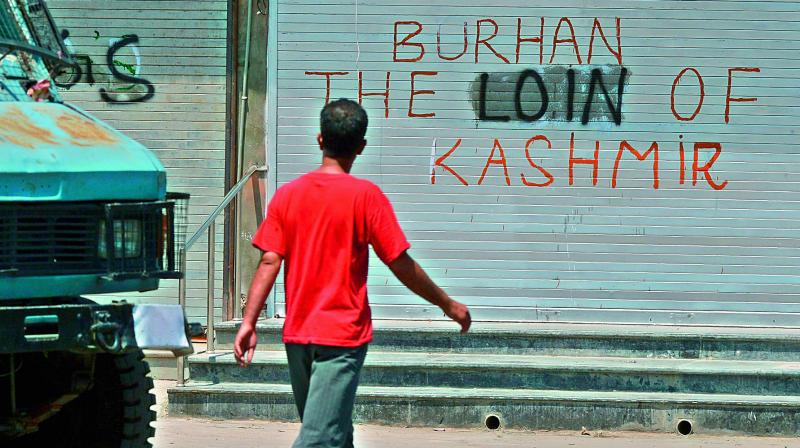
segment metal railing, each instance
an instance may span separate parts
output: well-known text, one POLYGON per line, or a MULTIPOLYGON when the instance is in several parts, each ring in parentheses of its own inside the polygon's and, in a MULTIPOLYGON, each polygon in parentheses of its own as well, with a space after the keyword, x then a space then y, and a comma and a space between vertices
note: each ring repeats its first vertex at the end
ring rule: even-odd
MULTIPOLYGON (((186 242, 180 253, 180 271, 184 273, 179 282, 179 302, 185 313, 186 301, 186 262, 188 251, 206 230, 208 233, 208 272, 207 295, 207 352, 211 353, 215 352, 214 313, 215 269, 215 221, 218 217, 238 195, 251 178, 257 172, 264 172, 268 171, 268 166, 251 166, 225 196, 222 201, 209 215, 200 227, 186 242)), ((185 357, 180 355, 177 359, 177 383, 180 387, 185 384, 185 357)), ((237 210, 241 209, 241 204, 237 204, 237 210)), ((241 215, 237 211, 237 216, 241 215)))

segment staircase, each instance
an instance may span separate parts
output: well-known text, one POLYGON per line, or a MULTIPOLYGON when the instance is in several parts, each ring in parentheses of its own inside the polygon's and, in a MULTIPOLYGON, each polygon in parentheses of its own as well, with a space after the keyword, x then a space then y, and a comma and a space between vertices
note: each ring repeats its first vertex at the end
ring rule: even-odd
MULTIPOLYGON (((800 330, 551 324, 476 324, 468 336, 460 336, 452 322, 375 321, 375 337, 364 365, 355 412, 355 421, 399 426, 547 429, 635 430, 690 433, 734 432, 756 435, 800 435, 800 330)), ((189 357, 190 382, 168 390, 170 413, 221 418, 257 418, 286 421, 297 420, 280 333, 282 320, 267 320, 258 325, 260 343, 251 367, 238 368, 231 351, 237 323, 228 321, 216 326, 218 349, 214 354, 202 353, 189 357)))

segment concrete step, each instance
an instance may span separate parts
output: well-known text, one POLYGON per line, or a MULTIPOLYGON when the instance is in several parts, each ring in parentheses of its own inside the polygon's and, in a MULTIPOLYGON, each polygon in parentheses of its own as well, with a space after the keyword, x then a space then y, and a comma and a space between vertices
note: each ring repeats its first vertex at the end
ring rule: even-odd
MULTIPOLYGON (((492 389, 486 388, 392 387, 361 386, 359 390, 354 416, 358 422, 403 426, 483 427, 487 422, 499 421, 504 427, 518 429, 548 429, 637 430, 674 432, 679 425, 696 433, 714 433, 729 432, 753 434, 800 435, 800 398, 717 394, 700 394, 492 389)), ((192 381, 185 386, 168 389, 170 415, 178 414, 219 418, 257 418, 294 422, 297 417, 290 386, 278 384, 234 383, 215 384, 192 381)))
MULTIPOLYGON (((725 393, 755 395, 800 395, 800 363, 758 361, 696 360, 501 355, 450 354, 446 353, 413 353, 369 352, 361 377, 361 385, 376 386, 462 387, 469 388, 485 387, 517 389, 704 393, 725 393)), ((216 383, 290 383, 285 351, 264 351, 256 353, 252 365, 244 369, 238 366, 232 353, 198 354, 189 358, 192 380, 216 383)))
MULTIPOLYGON (((460 336, 453 322, 437 321, 405 321, 375 320, 374 340, 370 349, 374 351, 465 353, 496 354, 619 357, 644 358, 794 361, 800 360, 800 330, 781 328, 683 327, 646 325, 608 325, 541 323, 475 323, 467 336, 460 336)), ((281 337, 282 319, 261 320, 258 325, 259 350, 282 350, 281 337)), ((219 323, 216 327, 218 347, 230 350, 239 321, 219 323)))

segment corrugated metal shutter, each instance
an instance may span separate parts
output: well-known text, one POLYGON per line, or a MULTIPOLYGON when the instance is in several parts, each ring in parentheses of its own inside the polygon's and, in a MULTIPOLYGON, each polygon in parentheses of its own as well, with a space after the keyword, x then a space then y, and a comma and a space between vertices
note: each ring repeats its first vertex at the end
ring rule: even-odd
MULTIPOLYGON (((227 1, 74 1, 52 0, 47 3, 57 24, 69 33, 68 41, 81 64, 81 72, 65 73, 59 77, 64 99, 85 109, 153 150, 168 170, 168 190, 191 193, 188 231, 193 232, 224 196, 226 91, 227 1), (115 76, 107 61, 109 55, 115 70, 136 80, 115 76)), ((203 237, 188 254, 187 313, 193 321, 205 321, 207 267, 206 254, 207 240, 203 237)), ((177 303, 177 281, 162 281, 161 289, 143 294, 124 295, 128 300, 136 298, 150 302, 177 303)), ((221 218, 217 229, 218 279, 221 279, 223 228, 221 218)), ((221 289, 215 297, 221 298, 221 289)))
MULTIPOLYGON (((388 111, 381 96, 363 97, 371 119, 366 154, 357 161, 354 174, 372 179, 388 194, 413 245, 412 253, 448 293, 472 307, 474 318, 484 320, 800 326, 798 223, 800 216, 800 154, 798 150, 800 1, 578 1, 552 2, 509 0, 487 3, 446 0, 435 2, 323 0, 280 0, 277 6, 277 66, 272 70, 276 123, 269 150, 276 151, 278 186, 315 167, 320 156, 315 143, 319 110, 326 96, 326 76, 330 77, 330 98, 358 98, 360 73, 365 93, 384 93, 389 75, 388 111), (622 66, 627 70, 620 116, 615 116, 622 66), (594 68, 598 70, 593 101, 582 124, 594 68), (538 81, 550 100, 545 114, 537 118, 543 100, 538 81), (413 84, 413 112, 436 117, 408 117, 413 84), (481 85, 485 72, 485 110, 481 113, 481 85), (521 110, 516 111, 515 92, 519 85, 521 110), (653 162, 657 155, 658 182, 656 189, 653 162)), ((371 263, 370 297, 377 318, 436 318, 442 315, 404 289, 380 263, 371 263)))

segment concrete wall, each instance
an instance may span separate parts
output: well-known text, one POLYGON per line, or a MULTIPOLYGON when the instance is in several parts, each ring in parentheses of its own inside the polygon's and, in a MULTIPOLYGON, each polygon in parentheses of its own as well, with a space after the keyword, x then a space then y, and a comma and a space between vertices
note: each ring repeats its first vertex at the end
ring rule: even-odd
MULTIPOLYGON (((61 74, 58 79, 64 99, 85 109, 153 150, 168 169, 168 190, 191 193, 188 230, 192 234, 224 196, 226 125, 227 2, 219 0, 197 1, 117 1, 105 0, 83 1, 52 0, 47 2, 57 23, 68 34, 67 43, 80 61, 80 70, 61 74)), ((188 314, 192 321, 205 321, 207 277, 206 240, 204 236, 189 253, 187 278, 188 314)), ((177 281, 162 281, 162 288, 153 293, 123 295, 129 299, 168 303, 177 303, 177 281)), ((223 221, 220 217, 217 229, 217 306, 221 308, 223 221)))
MULTIPOLYGON (((475 320, 614 322, 800 326, 800 297, 798 293, 800 185, 792 174, 800 170, 795 126, 800 117, 797 54, 800 29, 792 19, 800 10, 800 1, 568 1, 559 3, 515 0, 491 3, 444 0, 431 4, 396 1, 281 0, 270 3, 271 26, 278 30, 270 37, 266 159, 273 161, 269 191, 315 167, 320 155, 315 143, 319 110, 328 98, 361 97, 370 115, 369 146, 353 172, 374 181, 387 192, 413 245, 412 252, 445 289, 471 306, 475 320)), ((370 298, 377 318, 438 319, 442 314, 408 293, 378 261, 371 265, 370 298)), ((280 289, 276 304, 282 313, 280 289)))

